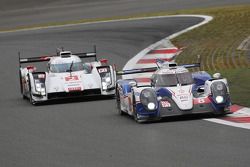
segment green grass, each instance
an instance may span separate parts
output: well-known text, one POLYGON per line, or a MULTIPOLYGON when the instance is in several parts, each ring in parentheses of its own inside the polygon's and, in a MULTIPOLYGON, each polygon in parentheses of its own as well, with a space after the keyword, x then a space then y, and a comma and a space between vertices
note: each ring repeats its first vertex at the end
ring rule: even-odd
POLYGON ((187 47, 182 54, 178 55, 177 62, 182 63, 190 63, 195 62, 198 54, 201 55, 203 68, 211 73, 218 72, 222 73, 229 80, 232 101, 234 103, 250 107, 250 51, 238 51, 237 48, 244 39, 250 36, 250 5, 246 6, 236 6, 194 10, 177 12, 178 14, 184 12, 184 13, 201 14, 209 15, 214 17, 214 20, 210 22, 210 23, 186 33, 174 39, 172 42, 179 47, 187 47))
POLYGON ((227 78, 229 83, 230 89, 231 98, 234 103, 250 107, 250 69, 244 69, 238 68, 240 69, 234 69, 222 70, 221 73, 227 78))

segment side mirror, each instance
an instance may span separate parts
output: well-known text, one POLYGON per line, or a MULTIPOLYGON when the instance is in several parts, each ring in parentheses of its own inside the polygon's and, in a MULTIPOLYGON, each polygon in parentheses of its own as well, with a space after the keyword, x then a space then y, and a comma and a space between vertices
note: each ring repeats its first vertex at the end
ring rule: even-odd
POLYGON ((135 81, 130 81, 129 84, 130 85, 133 87, 136 87, 137 86, 137 82, 135 81))
POLYGON ((219 79, 222 78, 220 73, 216 73, 214 74, 213 75, 214 80, 215 79, 219 79))

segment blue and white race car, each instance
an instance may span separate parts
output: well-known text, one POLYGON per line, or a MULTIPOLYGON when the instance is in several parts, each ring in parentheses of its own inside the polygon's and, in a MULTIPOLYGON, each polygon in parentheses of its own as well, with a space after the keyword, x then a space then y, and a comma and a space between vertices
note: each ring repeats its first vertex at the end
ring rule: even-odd
POLYGON ((124 75, 141 73, 152 72, 153 73, 150 79, 150 83, 146 85, 139 82, 135 79, 121 79, 117 81, 116 92, 117 109, 120 115, 126 113, 134 117, 134 119, 138 122, 153 120, 158 120, 164 117, 199 113, 203 113, 226 114, 230 112, 229 107, 231 104, 228 84, 226 79, 221 77, 219 73, 214 74, 212 78, 206 71, 192 72, 194 73, 189 72, 188 68, 199 67, 200 63, 194 64, 188 64, 179 66, 175 63, 164 62, 159 66, 154 68, 134 69, 121 71, 116 74, 120 75, 124 75))

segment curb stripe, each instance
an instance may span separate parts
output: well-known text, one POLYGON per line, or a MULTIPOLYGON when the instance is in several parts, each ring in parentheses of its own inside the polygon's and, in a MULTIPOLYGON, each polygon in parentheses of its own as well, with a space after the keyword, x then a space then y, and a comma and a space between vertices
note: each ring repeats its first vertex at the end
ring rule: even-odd
POLYGON ((236 112, 243 108, 244 108, 244 107, 237 105, 233 105, 231 106, 230 107, 230 111, 232 112, 236 112))
POLYGON ((179 49, 159 49, 157 50, 153 50, 148 53, 149 54, 168 54, 177 53, 179 49))
POLYGON ((250 117, 226 117, 221 119, 224 119, 222 120, 229 121, 237 123, 250 123, 250 117))
MULTIPOLYGON (((156 60, 158 59, 141 59, 135 64, 152 64, 156 63, 156 60)), ((160 59, 168 62, 175 60, 173 59, 175 58, 162 58, 160 59)))

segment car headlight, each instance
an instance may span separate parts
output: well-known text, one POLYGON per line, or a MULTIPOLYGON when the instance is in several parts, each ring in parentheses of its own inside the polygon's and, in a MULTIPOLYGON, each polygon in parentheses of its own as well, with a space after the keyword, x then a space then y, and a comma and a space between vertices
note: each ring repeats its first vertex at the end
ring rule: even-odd
POLYGON ((155 103, 151 102, 149 104, 148 102, 147 108, 150 110, 155 110, 156 108, 154 107, 156 107, 155 103))
POLYGON ((35 85, 36 87, 36 89, 39 93, 41 90, 41 83, 36 83, 35 85))
POLYGON ((110 73, 106 73, 103 77, 102 75, 102 86, 103 90, 106 90, 111 84, 112 86, 112 82, 110 73))
POLYGON ((223 103, 224 99, 223 96, 217 96, 215 99, 217 103, 223 103))
POLYGON ((157 97, 155 91, 152 89, 149 88, 147 89, 142 90, 140 96, 140 100, 146 110, 147 109, 149 111, 153 111, 157 109, 158 107, 157 97))
POLYGON ((106 78, 105 79, 106 84, 107 83, 111 83, 111 79, 112 78, 108 77, 106 78))
POLYGON ((218 104, 225 103, 227 101, 228 95, 227 88, 224 82, 220 81, 215 81, 217 82, 213 82, 211 86, 212 98, 213 96, 214 101, 218 104))
POLYGON ((45 91, 45 85, 42 83, 36 82, 35 85, 36 91, 40 93, 41 95, 45 95, 46 94, 45 91))
POLYGON ((102 82, 102 88, 103 90, 107 90, 107 83, 106 82, 102 82))

